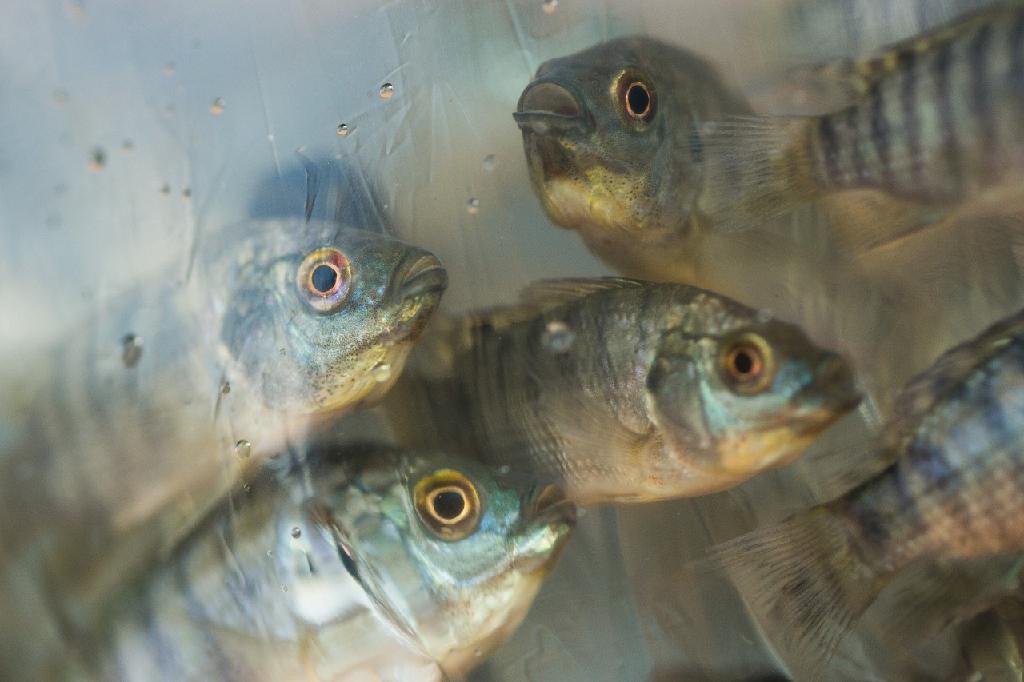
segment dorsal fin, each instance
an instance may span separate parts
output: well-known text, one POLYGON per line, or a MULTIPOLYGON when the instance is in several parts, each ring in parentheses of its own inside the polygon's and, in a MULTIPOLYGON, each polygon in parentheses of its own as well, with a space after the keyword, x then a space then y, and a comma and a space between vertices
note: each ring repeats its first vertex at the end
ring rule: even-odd
POLYGON ((575 301, 598 292, 616 289, 636 288, 646 285, 643 281, 629 278, 615 277, 603 277, 599 278, 568 278, 539 280, 523 289, 520 298, 524 305, 533 306, 539 311, 548 310, 563 304, 575 301))

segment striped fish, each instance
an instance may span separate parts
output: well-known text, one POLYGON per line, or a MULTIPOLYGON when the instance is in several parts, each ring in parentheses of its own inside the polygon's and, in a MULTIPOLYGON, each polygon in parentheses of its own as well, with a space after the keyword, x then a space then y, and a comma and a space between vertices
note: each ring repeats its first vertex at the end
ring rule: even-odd
MULTIPOLYGON (((909 383, 883 442, 883 457, 894 460, 890 466, 841 497, 774 526, 758 530, 724 545, 715 553, 734 573, 759 615, 776 623, 781 640, 798 651, 828 657, 854 622, 900 572, 926 561, 1010 559, 1008 566, 1020 567, 1015 557, 1024 549, 1024 315, 1022 311, 942 356, 932 368, 909 383)), ((961 596, 952 589, 945 599, 947 603, 961 596)), ((909 600, 908 612, 920 606, 909 600)))
POLYGON ((446 275, 434 255, 384 236, 329 223, 249 222, 220 234, 221 242, 202 245, 205 258, 185 283, 157 273, 38 358, 24 358, 25 374, 5 397, 0 418, 10 445, 0 452, 0 546, 0 678, 30 679, 55 648, 70 646, 89 626, 92 609, 115 586, 169 547, 250 470, 290 442, 301 442, 318 420, 379 398, 390 386, 446 285, 446 275))
POLYGON ((741 117, 720 122, 708 143, 713 153, 721 152, 726 161, 711 172, 709 198, 724 230, 756 226, 765 216, 783 212, 799 204, 838 191, 867 188, 880 190, 900 199, 924 204, 951 205, 1008 184, 1018 191, 1024 161, 1024 8, 1018 6, 979 12, 892 47, 869 59, 843 62, 824 68, 821 75, 848 83, 854 100, 842 110, 812 118, 741 117), (732 190, 715 192, 716 183, 732 190))
POLYGON ((644 501, 701 495, 731 487, 767 469, 793 461, 821 431, 856 405, 859 399, 846 363, 837 355, 814 345, 800 330, 714 293, 688 286, 605 278, 539 282, 526 290, 522 305, 486 311, 458 320, 417 350, 411 367, 384 403, 405 442, 456 447, 525 476, 560 485, 576 504, 644 501))
POLYGON ((155 679, 245 681, 310 680, 439 682, 465 673, 513 633, 568 538, 574 522, 574 509, 550 489, 508 487, 479 463, 439 453, 411 453, 371 444, 338 445, 321 442, 299 463, 264 472, 247 491, 211 515, 163 564, 117 601, 83 653, 62 663, 61 676, 142 682, 155 679))

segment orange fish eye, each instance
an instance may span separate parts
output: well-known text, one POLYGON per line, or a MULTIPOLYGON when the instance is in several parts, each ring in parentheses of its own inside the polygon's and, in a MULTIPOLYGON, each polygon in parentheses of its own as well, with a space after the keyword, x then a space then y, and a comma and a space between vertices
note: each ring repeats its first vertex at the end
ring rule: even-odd
POLYGON ((726 346, 720 360, 724 377, 737 391, 748 394, 759 393, 770 385, 774 372, 771 350, 762 338, 753 334, 745 334, 726 346))
POLYGON ((329 312, 338 307, 348 294, 351 283, 351 267, 349 261, 341 251, 328 247, 324 247, 313 251, 306 256, 299 267, 297 277, 300 292, 311 306, 321 312, 329 312))

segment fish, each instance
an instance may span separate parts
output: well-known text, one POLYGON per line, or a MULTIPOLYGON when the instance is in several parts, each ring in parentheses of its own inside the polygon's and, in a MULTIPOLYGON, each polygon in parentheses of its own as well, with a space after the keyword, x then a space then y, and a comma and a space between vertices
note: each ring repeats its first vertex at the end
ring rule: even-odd
POLYGON ((447 329, 429 332, 395 389, 383 405, 402 444, 443 443, 520 475, 560 486, 575 504, 631 503, 702 495, 729 488, 760 472, 792 461, 827 427, 858 404, 859 397, 850 368, 839 355, 818 347, 797 328, 717 294, 693 287, 619 278, 543 280, 525 290, 521 304, 480 311, 448 322, 447 329))
POLYGON ((668 267, 660 264, 659 250, 677 262, 676 251, 685 250, 715 223, 705 208, 707 165, 717 162, 703 152, 706 124, 753 112, 740 94, 732 90, 709 62, 690 52, 648 37, 632 36, 608 41, 574 54, 545 61, 519 99, 514 119, 521 131, 531 184, 549 218, 558 226, 577 231, 591 251, 622 274, 644 277, 668 267))
MULTIPOLYGON (((906 387, 880 441, 878 459, 890 464, 845 494, 774 525, 758 529, 720 545, 710 556, 730 571, 758 616, 774 625, 770 630, 788 649, 825 662, 859 618, 900 574, 920 567, 1007 563, 1017 575, 1024 541, 1024 417, 1024 314, 1023 310, 948 351, 906 387)), ((960 600, 962 596, 949 587, 958 579, 958 571, 952 571, 933 588, 907 591, 899 611, 907 615, 936 602, 960 600)))
POLYGON ((6 549, 0 563, 0 669, 17 660, 27 667, 0 671, 2 677, 35 678, 30 663, 44 664, 53 649, 90 627, 92 614, 108 592, 171 548, 217 502, 289 442, 300 443, 335 416, 378 400, 393 385, 415 340, 438 305, 447 282, 446 272, 434 254, 384 235, 325 222, 245 221, 208 238, 190 277, 183 281, 179 273, 153 273, 36 357, 24 357, 24 376, 10 381, 0 417, 8 444, 0 454, 0 488, 5 509, 0 518, 0 541, 6 549))
POLYGON ((372 442, 342 442, 320 439, 303 459, 265 468, 246 490, 219 507, 156 569, 118 596, 80 654, 61 662, 63 676, 70 670, 87 679, 151 680, 155 679, 440 681, 465 674, 509 637, 526 614, 546 575, 552 570, 575 525, 575 508, 550 487, 514 486, 478 462, 440 452, 414 452, 372 442))
POLYGON ((1018 142, 1024 129, 1024 7, 1012 6, 980 11, 886 48, 867 58, 842 61, 820 67, 818 77, 848 84, 852 102, 835 111, 812 117, 740 116, 717 123, 708 153, 726 159, 709 173, 709 184, 732 187, 732 193, 716 193, 721 229, 732 230, 756 227, 768 215, 784 212, 799 204, 845 190, 875 189, 902 200, 928 205, 951 206, 991 191, 1017 198, 1024 161, 1024 150, 1018 142))

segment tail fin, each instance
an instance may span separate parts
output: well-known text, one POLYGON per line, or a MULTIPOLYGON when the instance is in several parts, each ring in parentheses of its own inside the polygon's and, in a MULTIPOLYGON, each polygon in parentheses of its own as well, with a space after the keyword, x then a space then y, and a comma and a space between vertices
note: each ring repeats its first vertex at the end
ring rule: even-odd
POLYGON ((811 660, 817 670, 826 663, 848 630, 875 598, 882 585, 877 573, 855 554, 841 519, 826 507, 818 507, 775 526, 759 529, 721 545, 711 555, 724 565, 741 595, 764 627, 766 634, 799 660, 811 660))
POLYGON ((706 174, 702 203, 714 222, 714 229, 721 231, 735 231, 754 228, 816 198, 819 191, 812 164, 808 134, 809 119, 800 117, 770 117, 746 116, 730 118, 724 121, 705 124, 708 133, 703 140, 706 174))

